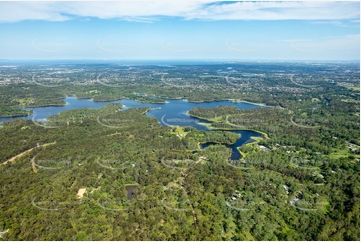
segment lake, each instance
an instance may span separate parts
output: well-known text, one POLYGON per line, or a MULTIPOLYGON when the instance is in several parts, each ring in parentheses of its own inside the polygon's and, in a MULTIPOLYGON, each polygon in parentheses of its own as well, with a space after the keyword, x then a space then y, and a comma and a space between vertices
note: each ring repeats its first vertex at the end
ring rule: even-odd
MULTIPOLYGON (((241 102, 236 103, 227 100, 197 103, 189 102, 183 99, 177 100, 167 100, 167 103, 163 104, 157 104, 143 103, 127 99, 123 99, 115 101, 101 102, 95 102, 90 99, 77 99, 74 97, 68 97, 64 99, 66 106, 53 107, 23 108, 26 110, 33 110, 33 114, 25 117, 16 117, 18 118, 31 120, 35 117, 36 120, 43 119, 67 110, 82 108, 91 108, 98 109, 110 103, 121 103, 123 106, 122 110, 133 108, 149 107, 153 109, 146 113, 147 116, 152 116, 157 118, 161 125, 165 126, 168 125, 191 126, 199 130, 209 130, 208 128, 202 125, 198 124, 198 122, 207 122, 207 121, 191 117, 186 114, 190 109, 198 107, 207 108, 213 108, 219 106, 234 106, 240 109, 247 109, 260 108, 263 107, 255 104, 241 102)), ((236 131, 231 131, 241 134, 241 138, 237 140, 236 144, 226 146, 232 149, 232 155, 230 158, 233 160, 237 160, 241 158, 241 155, 237 149, 239 146, 252 141, 251 136, 262 137, 262 134, 253 131, 243 130, 236 131)), ((0 118, 0 123, 14 119, 15 118, 0 118)), ((203 144, 202 148, 206 147, 211 144, 203 144)))

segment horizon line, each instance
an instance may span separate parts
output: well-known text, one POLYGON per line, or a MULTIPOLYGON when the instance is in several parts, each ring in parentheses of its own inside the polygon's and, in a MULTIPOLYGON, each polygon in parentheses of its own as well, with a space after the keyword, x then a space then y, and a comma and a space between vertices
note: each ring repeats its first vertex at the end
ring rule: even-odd
POLYGON ((290 62, 299 61, 324 61, 328 62, 333 61, 337 62, 341 61, 343 62, 345 61, 360 62, 360 59, 232 59, 210 58, 188 59, 174 59, 170 58, 164 59, 98 59, 84 58, 74 59, 70 59, 66 58, 58 59, 17 59, 7 59, 3 58, 2 60, 0 57, 0 61, 208 61, 212 62, 225 61, 231 61, 238 62, 251 61, 255 62, 260 61, 272 61, 276 62, 283 61, 292 61, 290 62))

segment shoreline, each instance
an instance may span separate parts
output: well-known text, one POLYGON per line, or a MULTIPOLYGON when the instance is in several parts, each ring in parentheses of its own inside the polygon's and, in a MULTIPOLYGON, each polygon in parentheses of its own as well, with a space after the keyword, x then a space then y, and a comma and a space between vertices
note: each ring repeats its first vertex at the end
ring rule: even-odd
POLYGON ((16 115, 4 116, 0 116, 0 118, 12 118, 27 117, 33 115, 31 114, 20 114, 16 115))
MULTIPOLYGON (((236 99, 226 99, 214 100, 216 99, 211 100, 191 101, 184 97, 165 97, 165 101, 164 102, 160 101, 151 102, 138 100, 135 98, 134 99, 127 97, 123 97, 119 99, 115 99, 109 98, 111 99, 98 100, 94 100, 94 96, 93 98, 81 97, 77 97, 74 95, 68 95, 64 97, 60 100, 63 100, 70 97, 70 98, 74 98, 78 100, 84 100, 89 99, 90 101, 97 102, 109 102, 120 101, 124 99, 127 99, 135 101, 142 103, 157 104, 165 104, 170 103, 166 100, 183 100, 182 99, 186 102, 195 103, 206 103, 215 102, 228 101, 236 103, 241 103, 241 102, 249 104, 256 105, 262 107, 273 107, 271 106, 267 106, 266 104, 262 103, 255 103, 247 101, 236 99)), ((33 108, 54 107, 61 107, 65 106, 69 104, 70 103, 66 102, 63 104, 45 104, 43 105, 25 106, 21 108, 33 108)), ((25 113, 24 115, 4 116, 0 116, 0 118, 9 118, 24 117, 31 116, 31 114, 26 115, 25 113)), ((188 114, 188 110, 186 115, 190 116, 192 116, 188 114)), ((205 118, 196 117, 200 119, 204 119, 205 118)))
POLYGON ((195 101, 191 101, 187 99, 184 97, 183 99, 187 102, 199 103, 216 102, 227 101, 235 103, 245 103, 254 105, 262 107, 272 107, 274 106, 269 106, 264 103, 256 103, 248 101, 237 99, 224 99, 214 100, 216 99, 210 100, 195 101))
POLYGON ((222 130, 229 131, 244 131, 242 130, 248 131, 252 131, 263 135, 265 137, 263 138, 269 139, 269 138, 268 134, 262 131, 251 129, 246 128, 242 129, 236 127, 234 128, 219 128, 211 127, 211 124, 215 122, 210 119, 202 118, 194 115, 190 115, 189 112, 188 110, 185 114, 191 117, 192 117, 208 121, 212 123, 206 123, 198 122, 198 124, 206 127, 210 129, 211 130, 222 130))
POLYGON ((263 138, 253 136, 249 137, 254 141, 241 145, 243 146, 237 147, 237 149, 240 153, 242 156, 240 160, 245 158, 246 156, 246 152, 245 154, 242 150, 241 152, 241 147, 245 147, 251 145, 259 143, 263 138))
POLYGON ((236 103, 242 102, 245 103, 256 105, 264 107, 271 107, 273 106, 269 106, 264 103, 256 103, 243 100, 237 99, 228 99, 228 101, 236 103))
MULTIPOLYGON (((210 126, 215 122, 210 119, 202 118, 201 118, 197 116, 188 114, 190 113, 187 110, 186 115, 188 115, 188 116, 200 119, 205 120, 213 123, 206 123, 198 122, 198 124, 206 127, 210 130, 214 130, 231 131, 252 131, 260 134, 264 137, 259 137, 251 136, 252 142, 247 143, 240 146, 236 147, 237 151, 239 152, 241 156, 240 160, 244 159, 246 156, 246 154, 240 149, 244 146, 247 146, 252 144, 256 144, 260 142, 263 139, 269 139, 269 138, 268 134, 262 131, 252 129, 248 129, 232 128, 217 128, 210 126)), ((242 137, 241 135, 240 139, 242 137)))

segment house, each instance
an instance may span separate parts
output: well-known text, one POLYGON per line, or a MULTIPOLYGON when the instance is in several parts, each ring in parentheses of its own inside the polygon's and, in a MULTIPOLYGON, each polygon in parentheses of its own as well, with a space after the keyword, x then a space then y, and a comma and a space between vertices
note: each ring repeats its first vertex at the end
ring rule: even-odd
POLYGON ((77 194, 77 198, 79 199, 83 198, 84 193, 86 192, 86 188, 83 188, 79 189, 79 190, 77 194))
POLYGON ((239 198, 243 197, 242 196, 237 189, 236 191, 235 189, 235 195, 236 193, 235 197, 236 196, 239 198))
POLYGON ((290 193, 289 192, 288 188, 289 189, 290 188, 286 185, 283 185, 284 189, 286 190, 286 194, 290 193))
POLYGON ((291 199, 290 202, 291 204, 296 203, 299 199, 295 197, 291 199))
POLYGON ((259 148, 263 150, 264 152, 268 152, 269 150, 270 149, 262 145, 259 145, 259 148))
POLYGON ((9 231, 9 229, 8 229, 6 230, 5 230, 1 232, 0 233, 0 237, 1 239, 3 235, 9 231))

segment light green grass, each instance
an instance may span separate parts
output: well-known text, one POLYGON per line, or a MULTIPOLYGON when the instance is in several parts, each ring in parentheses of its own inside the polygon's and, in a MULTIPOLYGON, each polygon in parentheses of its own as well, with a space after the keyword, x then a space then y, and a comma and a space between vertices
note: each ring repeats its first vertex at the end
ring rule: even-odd
POLYGON ((185 132, 183 127, 179 126, 176 126, 172 127, 177 129, 174 131, 169 132, 172 134, 173 134, 177 135, 175 134, 183 135, 179 137, 182 138, 186 136, 189 132, 185 132))

